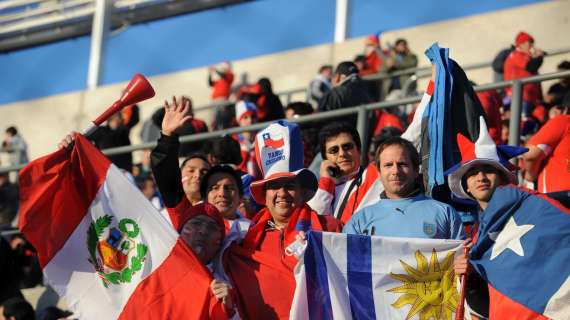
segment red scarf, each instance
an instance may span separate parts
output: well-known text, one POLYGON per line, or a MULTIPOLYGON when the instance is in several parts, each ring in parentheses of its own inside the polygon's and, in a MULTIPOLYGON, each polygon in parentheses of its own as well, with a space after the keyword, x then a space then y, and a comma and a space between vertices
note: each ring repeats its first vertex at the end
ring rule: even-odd
POLYGON ((237 244, 232 245, 224 256, 224 265, 226 272, 231 278, 238 297, 237 302, 241 317, 245 319, 288 319, 291 305, 296 285, 293 273, 293 269, 297 262, 296 258, 285 254, 284 249, 291 243, 295 241, 295 236, 301 231, 317 230, 322 231, 340 231, 340 225, 337 220, 329 216, 320 216, 311 210, 309 206, 305 205, 294 211, 286 227, 282 230, 276 230, 269 227, 268 223, 272 218, 268 209, 266 208, 259 212, 254 219, 254 224, 249 230, 241 245, 237 244))

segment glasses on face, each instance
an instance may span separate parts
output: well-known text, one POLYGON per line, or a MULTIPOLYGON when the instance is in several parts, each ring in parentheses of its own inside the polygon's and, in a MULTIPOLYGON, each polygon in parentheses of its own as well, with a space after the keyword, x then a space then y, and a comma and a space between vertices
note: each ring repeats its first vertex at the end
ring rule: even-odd
POLYGON ((336 145, 332 147, 327 150, 327 153, 331 155, 335 155, 339 153, 341 147, 344 152, 348 152, 353 150, 355 148, 355 144, 351 142, 349 142, 341 145, 340 146, 340 147, 336 145))

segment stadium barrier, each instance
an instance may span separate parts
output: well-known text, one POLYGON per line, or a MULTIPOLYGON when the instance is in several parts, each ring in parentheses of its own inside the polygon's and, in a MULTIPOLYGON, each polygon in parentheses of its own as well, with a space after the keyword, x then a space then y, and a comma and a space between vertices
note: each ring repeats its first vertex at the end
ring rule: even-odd
MULTIPOLYGON (((520 127, 522 104, 522 85, 529 83, 533 83, 570 77, 570 71, 565 71, 540 75, 509 81, 505 81, 481 85, 473 87, 476 92, 481 91, 503 89, 507 87, 512 86, 511 116, 509 126, 509 145, 518 145, 520 142, 520 127)), ((368 133, 367 123, 366 119, 369 111, 385 108, 410 104, 420 102, 422 95, 391 101, 386 101, 374 103, 342 109, 308 115, 293 119, 292 122, 301 123, 315 122, 354 114, 358 114, 357 123, 357 129, 363 141, 366 141, 368 133)), ((186 143, 202 141, 242 132, 253 131, 258 131, 263 129, 271 122, 264 122, 245 127, 238 127, 210 132, 184 136, 180 137, 180 144, 186 143)), ((153 142, 102 150, 105 155, 113 155, 154 148, 157 142, 153 142)), ((0 168, 0 173, 15 171, 19 171, 25 165, 13 166, 0 168)), ((12 230, 8 231, 1 231, 0 236, 7 236, 19 234, 20 230, 12 230)), ((363 157, 367 155, 367 152, 362 152, 363 157)))
MULTIPOLYGON (((509 144, 514 145, 518 145, 520 141, 520 127, 522 104, 522 85, 529 83, 534 83, 570 77, 570 71, 564 71, 540 75, 509 81, 504 81, 475 86, 474 91, 481 91, 503 89, 512 86, 513 88, 511 107, 511 115, 509 127, 509 144)), ((420 102, 422 95, 417 96, 405 98, 397 100, 377 102, 353 107, 324 112, 320 112, 296 118, 290 121, 302 124, 303 123, 316 122, 356 114, 358 115, 357 122, 357 129, 364 142, 368 137, 367 117, 369 111, 386 108, 405 105, 420 102)), ((237 127, 221 130, 184 136, 180 137, 180 143, 187 143, 203 141, 243 132, 252 131, 258 131, 268 126, 270 122, 263 122, 244 127, 237 127)), ((156 142, 133 145, 113 148, 102 150, 105 155, 116 155, 140 150, 151 149, 156 146, 156 142)), ((0 173, 15 171, 19 171, 24 165, 4 167, 0 167, 0 173)))
MULTIPOLYGON (((371 75, 364 76, 363 79, 368 80, 380 80, 389 79, 405 75, 415 74, 417 79, 426 78, 431 76, 431 66, 426 67, 417 67, 388 73, 384 72, 371 75)), ((299 88, 281 91, 274 94, 279 96, 284 105, 287 105, 293 101, 293 96, 298 95, 305 94, 307 90, 307 87, 299 88)), ((236 101, 219 101, 194 107, 193 110, 196 113, 233 104, 236 101)), ((462 68, 466 71, 491 67, 492 61, 488 61, 486 62, 482 62, 470 64, 462 65, 462 68)), ((548 50, 545 58, 549 58, 555 56, 570 53, 570 48, 560 48, 553 50, 548 50)))

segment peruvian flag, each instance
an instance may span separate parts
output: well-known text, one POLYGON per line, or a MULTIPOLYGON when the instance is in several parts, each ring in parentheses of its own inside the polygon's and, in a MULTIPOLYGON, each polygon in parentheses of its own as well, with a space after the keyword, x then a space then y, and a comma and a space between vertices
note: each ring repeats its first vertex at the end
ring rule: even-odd
POLYGON ((76 135, 75 145, 72 150, 62 149, 32 162, 20 172, 21 204, 20 229, 37 250, 41 266, 48 281, 80 319, 194 319, 223 318, 222 304, 215 299, 209 288, 212 278, 211 274, 179 236, 170 224, 162 217, 118 168, 111 164, 108 159, 81 135, 76 135))

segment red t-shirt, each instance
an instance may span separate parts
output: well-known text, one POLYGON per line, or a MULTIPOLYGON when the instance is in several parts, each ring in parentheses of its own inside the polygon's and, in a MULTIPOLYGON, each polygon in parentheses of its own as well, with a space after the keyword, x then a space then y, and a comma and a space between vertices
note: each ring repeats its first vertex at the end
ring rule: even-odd
POLYGON ((548 121, 528 142, 529 145, 533 145, 542 149, 548 157, 543 161, 543 165, 538 177, 538 191, 543 193, 560 191, 570 189, 570 115, 560 115, 548 121))
POLYGON ((218 99, 222 98, 224 99, 228 99, 231 93, 231 86, 233 82, 234 78, 234 74, 231 72, 226 72, 220 79, 214 82, 212 86, 213 88, 211 97, 214 99, 218 99))
POLYGON ((501 105, 501 99, 498 93, 494 90, 487 90, 489 91, 476 92, 479 99, 487 117, 487 124, 489 133, 492 138, 496 144, 501 144, 501 139, 502 125, 500 109, 501 105))
MULTIPOLYGON (((531 55, 519 50, 515 50, 506 58, 504 65, 504 81, 519 79, 535 75, 526 69, 528 63, 531 59, 531 55)), ((523 101, 535 104, 542 99, 542 95, 541 88, 539 83, 530 83, 523 86, 523 101)), ((512 88, 508 87, 505 91, 510 97, 512 94, 512 88)))

